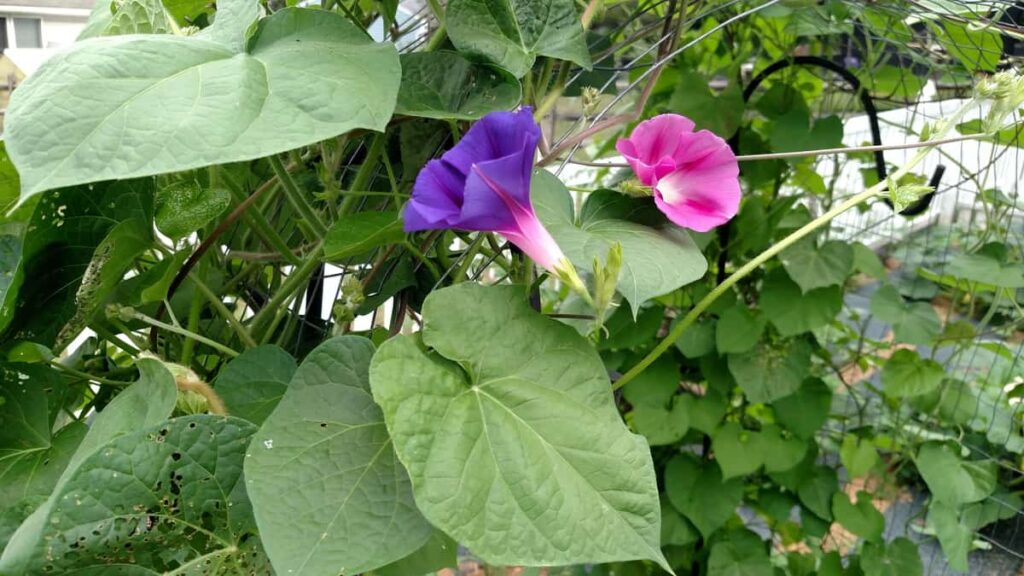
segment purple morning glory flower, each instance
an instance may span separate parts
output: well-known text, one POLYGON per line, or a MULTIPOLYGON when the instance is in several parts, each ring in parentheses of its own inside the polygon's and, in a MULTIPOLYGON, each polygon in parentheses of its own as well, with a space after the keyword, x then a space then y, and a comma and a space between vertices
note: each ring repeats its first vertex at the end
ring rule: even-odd
MULTIPOLYGON (((405 232, 435 229, 457 229, 469 231, 492 231, 502 234, 539 265, 565 279, 572 267, 555 241, 536 216, 530 200, 530 185, 535 153, 541 132, 528 106, 514 112, 492 112, 476 122, 457 144, 440 158, 430 161, 417 176, 411 200, 403 212, 405 232)), ((577 279, 573 270, 571 276, 577 279)))

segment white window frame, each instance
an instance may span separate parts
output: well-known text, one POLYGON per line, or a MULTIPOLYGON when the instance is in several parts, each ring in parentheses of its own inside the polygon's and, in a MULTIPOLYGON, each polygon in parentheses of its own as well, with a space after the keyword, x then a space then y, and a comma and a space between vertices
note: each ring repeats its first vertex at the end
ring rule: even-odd
POLYGON ((39 21, 41 49, 47 47, 46 28, 43 18, 37 15, 23 14, 4 14, 4 15, 9 48, 13 48, 17 49, 22 47, 17 45, 14 22, 15 18, 19 19, 34 20, 39 21))

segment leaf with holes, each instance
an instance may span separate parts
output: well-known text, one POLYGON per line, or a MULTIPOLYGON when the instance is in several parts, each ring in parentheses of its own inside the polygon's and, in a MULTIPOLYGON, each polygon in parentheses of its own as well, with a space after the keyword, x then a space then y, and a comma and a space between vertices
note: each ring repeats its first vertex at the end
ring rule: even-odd
POLYGON ((689 235, 682 229, 668 223, 649 202, 639 201, 608 190, 601 190, 588 195, 577 221, 569 191, 557 177, 543 170, 536 170, 532 182, 531 198, 538 216, 574 265, 581 270, 591 270, 595 257, 604 263, 612 244, 617 242, 622 246, 623 262, 617 289, 630 304, 635 317, 646 300, 665 294, 700 279, 707 271, 707 261, 689 235))
POLYGON ((196 36, 160 35, 131 35, 91 39, 54 56, 36 71, 13 94, 5 121, 5 138, 22 180, 22 199, 45 190, 77 184, 180 171, 215 164, 259 158, 323 140, 359 127, 381 131, 390 119, 397 96, 401 72, 397 52, 392 44, 376 43, 343 16, 322 10, 285 8, 260 21, 247 42, 248 29, 259 5, 253 0, 221 0, 214 24, 196 36))
POLYGON ((24 279, 19 289, 19 306, 9 328, 11 336, 61 348, 78 334, 109 294, 121 281, 136 257, 152 245, 152 187, 149 179, 103 183, 55 191, 41 198, 33 214, 23 240, 24 279))
POLYGON ((48 527, 46 523, 52 511, 58 504, 58 496, 83 462, 97 453, 105 444, 164 421, 171 413, 175 406, 177 391, 173 376, 158 360, 142 359, 137 364, 140 371, 140 379, 117 396, 101 411, 93 419, 90 427, 71 455, 48 500, 35 510, 19 527, 0 558, 0 573, 26 573, 38 559, 38 554, 43 544, 44 532, 48 527))
POLYGON ((521 286, 484 286, 466 283, 430 293, 423 307, 424 327, 420 334, 389 339, 374 356, 369 376, 375 401, 381 406, 397 452, 410 474, 418 507, 430 521, 488 562, 498 564, 553 565, 648 558, 668 567, 659 547, 660 525, 658 493, 649 448, 643 438, 629 432, 617 413, 605 367, 591 345, 572 328, 531 310, 521 286))
POLYGON ((254 427, 244 420, 210 415, 198 415, 175 419, 116 438, 82 461, 54 495, 36 552, 26 571, 64 573, 103 567, 118 563, 135 564, 158 572, 200 570, 211 575, 247 572, 265 573, 266 563, 261 554, 252 555, 242 542, 256 536, 245 531, 246 523, 235 517, 244 509, 244 491, 241 487, 242 460, 254 427))
POLYGON ((283 398, 255 435, 245 462, 249 493, 265 549, 278 573, 311 576, 366 572, 398 560, 414 552, 429 539, 432 530, 415 506, 408 478, 395 454, 380 409, 375 405, 369 389, 368 370, 374 347, 368 339, 343 335, 329 340, 312 350, 295 373, 283 398))
POLYGON ((442 119, 473 120, 493 111, 512 109, 520 102, 521 88, 519 81, 508 72, 500 68, 471 62, 456 52, 438 51, 409 53, 401 56, 402 80, 395 112, 403 115, 442 119))
POLYGON ((589 70, 591 66, 590 56, 580 19, 573 0, 506 0, 499 2, 488 0, 451 0, 446 6, 445 19, 452 42, 460 52, 481 55, 513 73, 517 78, 522 77, 530 70, 537 56, 544 56, 573 62, 589 70))

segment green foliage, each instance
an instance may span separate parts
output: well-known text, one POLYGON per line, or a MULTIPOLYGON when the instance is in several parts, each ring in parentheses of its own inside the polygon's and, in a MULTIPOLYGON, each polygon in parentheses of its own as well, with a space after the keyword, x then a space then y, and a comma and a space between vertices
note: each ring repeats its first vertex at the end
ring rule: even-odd
POLYGON ((535 171, 532 189, 532 201, 539 217, 574 265, 583 270, 590 269, 595 258, 603 262, 612 243, 617 241, 622 247, 624 261, 617 289, 630 304, 635 317, 642 302, 693 282, 703 276, 707 268, 707 261, 689 235, 680 228, 666 224, 664 217, 654 211, 649 202, 642 202, 605 189, 590 194, 575 218, 571 198, 564 184, 547 171, 535 171))
POLYGON ((291 379, 283 398, 255 435, 245 462, 248 490, 263 543, 277 573, 330 574, 340 566, 357 573, 372 570, 401 559, 424 545, 432 531, 413 503, 410 482, 395 454, 381 412, 370 395, 368 370, 374 348, 368 339, 344 335, 327 341, 310 353, 291 379))
MULTIPOLYGON (((769 6, 456 0, 409 17, 394 0, 327 2, 232 0, 98 0, 80 42, 49 60, 12 92, 0 163, 0 574, 270 574, 416 576, 458 566, 460 548, 486 561, 573 576, 679 574, 773 576, 922 574, 917 542, 933 537, 953 569, 966 570, 980 530, 1014 517, 1022 506, 1015 474, 1024 446, 1018 345, 1005 342, 1019 330, 1023 273, 1011 189, 983 188, 966 232, 927 215, 887 247, 855 226, 802 228, 849 198, 848 172, 877 180, 871 152, 742 160, 740 215, 710 233, 689 232, 669 221, 613 154, 638 121, 662 113, 682 114, 733 143, 739 155, 842 147, 844 122, 861 104, 840 78, 789 56, 846 54, 860 61, 852 68, 880 110, 917 100, 931 77, 942 99, 1001 63, 1005 25, 989 26, 954 1, 925 0, 897 10, 885 3, 785 1, 769 6), (587 298, 564 271, 543 271, 501 231, 447 229, 405 233, 401 216, 425 165, 450 150, 484 114, 529 105, 543 131, 530 192, 531 206, 592 294, 587 298), (873 506, 906 490, 927 492, 907 538, 885 541, 903 517, 873 506), (743 101, 748 79, 780 61, 788 62, 743 101), (856 544, 825 553, 840 528, 856 536, 856 544)), ((955 130, 997 147, 1020 146, 1017 126, 992 128, 973 113, 928 124, 924 138, 955 130)), ((922 177, 892 165, 887 190, 897 209, 924 191, 922 177)), ((1019 108, 1014 78, 1004 72, 981 85, 997 113, 1019 108)), ((474 169, 448 157, 444 193, 459 209, 458 182, 474 169)), ((960 167, 966 181, 985 188, 986 176, 960 167)))
POLYGON ((11 157, 21 168, 22 198, 53 188, 109 179, 150 175, 261 157, 315 142, 355 128, 383 129, 392 113, 399 86, 399 61, 393 45, 373 43, 342 16, 317 10, 286 9, 260 21, 250 38, 248 32, 257 3, 234 0, 223 2, 217 24, 201 37, 142 35, 84 43, 50 61, 20 87, 9 108, 4 127, 11 157), (298 58, 308 71, 299 77, 288 72, 298 58), (97 95, 94 86, 100 84, 124 86, 97 95), (125 124, 144 126, 142 130, 123 131, 125 124), (334 78, 348 78, 339 86, 334 78))
POLYGON ((587 69, 591 69, 591 61, 574 3, 570 0, 512 0, 500 3, 491 3, 484 0, 454 0, 446 5, 445 18, 451 40, 461 52, 483 56, 509 71, 517 78, 526 75, 539 55, 573 62, 587 69))
POLYGON ((406 336, 390 339, 374 356, 369 374, 374 398, 382 408, 399 457, 408 470, 419 507, 429 520, 490 562, 540 565, 645 558, 666 564, 659 548, 660 523, 654 473, 645 441, 627 432, 615 411, 603 366, 591 347, 570 328, 532 312, 516 286, 492 287, 465 284, 431 293, 424 306, 425 326, 421 337, 406 336), (468 482, 452 476, 450 468, 472 472, 468 482), (573 538, 576 529, 584 527, 594 538, 573 538), (508 516, 499 510, 519 510, 508 516), (524 402, 524 393, 537 400, 524 402))
POLYGON ((493 111, 514 108, 521 98, 521 88, 517 79, 503 69, 473 63, 457 53, 443 51, 430 53, 409 53, 401 56, 402 78, 395 113, 429 118, 473 120, 493 111))

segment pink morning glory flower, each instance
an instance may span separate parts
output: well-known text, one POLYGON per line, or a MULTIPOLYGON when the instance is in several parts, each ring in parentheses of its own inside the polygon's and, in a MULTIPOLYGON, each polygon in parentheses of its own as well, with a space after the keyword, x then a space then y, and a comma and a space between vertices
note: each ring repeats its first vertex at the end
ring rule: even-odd
POLYGON ((476 122, 457 144, 440 158, 430 161, 417 176, 411 200, 403 212, 405 232, 433 229, 459 229, 469 231, 493 231, 501 234, 518 247, 536 263, 573 284, 580 282, 573 268, 556 242, 537 217, 530 201, 530 185, 535 153, 541 132, 528 106, 516 111, 490 113, 476 122))
POLYGON ((740 200, 739 170, 735 155, 723 139, 707 130, 694 131, 694 122, 683 116, 675 114, 663 114, 639 123, 628 139, 619 139, 615 147, 626 159, 642 184, 652 187, 657 207, 675 224, 699 232, 705 232, 729 221, 738 211, 740 200))

